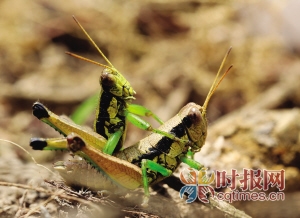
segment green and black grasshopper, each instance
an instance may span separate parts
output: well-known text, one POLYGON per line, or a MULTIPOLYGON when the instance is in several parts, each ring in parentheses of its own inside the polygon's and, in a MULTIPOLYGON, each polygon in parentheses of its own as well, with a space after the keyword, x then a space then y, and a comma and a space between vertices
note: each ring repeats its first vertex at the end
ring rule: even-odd
POLYGON ((103 152, 110 154, 121 149, 126 135, 127 120, 139 128, 161 134, 169 137, 173 139, 178 140, 177 138, 170 134, 153 128, 150 124, 141 119, 139 116, 151 116, 162 125, 163 123, 157 116, 148 109, 140 105, 132 104, 129 102, 135 99, 134 96, 135 92, 128 81, 124 77, 112 64, 107 58, 88 34, 75 17, 73 17, 78 25, 108 64, 109 66, 93 61, 69 52, 66 53, 75 57, 95 64, 104 67, 100 77, 100 82, 101 88, 95 122, 94 123, 94 131, 101 135, 108 140, 103 152))
MULTIPOLYGON (((100 92, 99 101, 94 124, 94 131, 108 140, 104 147, 98 148, 105 153, 110 154, 121 149, 126 135, 127 119, 129 121, 139 128, 161 134, 177 141, 181 141, 172 134, 153 128, 150 124, 141 119, 139 116, 151 116, 161 124, 163 123, 157 116, 148 109, 140 105, 130 104, 130 101, 134 99, 135 92, 128 81, 124 77, 111 63, 91 38, 74 16, 73 17, 78 25, 109 65, 109 66, 93 61, 69 52, 65 52, 70 55, 106 68, 102 72, 100 78, 101 91, 100 92)), ((64 126, 60 127, 60 122, 58 117, 51 117, 52 121, 46 120, 49 118, 44 114, 45 110, 39 110, 39 104, 33 104, 33 112, 35 116, 45 123, 49 124, 62 134, 67 137, 70 128, 64 128, 64 126)), ((73 129, 78 135, 78 127, 80 130, 80 126, 69 122, 73 129)), ((56 145, 59 145, 57 143, 65 143, 64 138, 56 140, 56 145)), ((87 135, 80 135, 80 137, 84 137, 87 135)), ((31 143, 35 143, 33 139, 31 143)), ((59 146, 63 147, 64 145, 59 146)))
MULTIPOLYGON (((175 140, 180 140, 171 134, 155 129, 148 123, 141 119, 139 116, 151 116, 161 124, 163 123, 157 116, 148 109, 140 105, 130 104, 130 101, 134 99, 135 92, 128 81, 124 77, 111 63, 95 43, 77 20, 74 16, 73 18, 107 63, 109 64, 109 66, 93 61, 69 52, 65 52, 72 56, 95 64, 104 67, 100 77, 100 82, 101 88, 94 126, 94 131, 108 140, 105 146, 101 150, 105 153, 110 154, 121 149, 126 135, 127 119, 136 126, 142 129, 158 133, 169 137, 175 140)), ((50 124, 47 120, 47 117, 40 111, 35 109, 34 107, 38 107, 38 104, 33 105, 33 111, 38 118, 44 122, 50 124)), ((67 130, 56 128, 55 129, 65 136, 67 130)), ((72 123, 73 129, 77 124, 72 123)), ((52 126, 59 125, 53 123, 52 126)), ((62 138, 60 142, 64 141, 62 138)), ((77 130, 78 124, 76 128, 77 130)))
MULTIPOLYGON (((117 152, 112 156, 104 153, 101 149, 106 144, 106 140, 102 136, 98 135, 98 140, 93 136, 94 132, 86 139, 86 135, 76 132, 76 136, 72 134, 73 125, 70 125, 70 131, 64 133, 69 136, 62 144, 60 140, 47 139, 49 140, 39 139, 32 139, 31 145, 35 150, 36 148, 51 149, 57 147, 57 149, 68 149, 87 160, 91 163, 113 181, 120 186, 129 189, 134 189, 143 186, 145 194, 144 205, 147 204, 149 195, 149 184, 153 184, 171 175, 181 162, 188 164, 189 166, 198 170, 202 168, 201 164, 191 159, 187 154, 188 151, 196 152, 200 150, 206 140, 207 131, 206 108, 209 100, 219 84, 230 68, 226 71, 218 82, 217 81, 221 69, 228 54, 228 52, 223 61, 214 83, 202 107, 194 103, 190 103, 183 107, 179 113, 164 124, 158 129, 174 134, 175 136, 189 142, 185 143, 177 142, 165 136, 154 133, 143 139, 134 145, 117 152), (43 146, 38 145, 43 143, 43 146)), ((47 114, 47 123, 58 128, 68 126, 69 124, 39 103, 35 103, 33 108, 34 110, 33 114, 47 114)))

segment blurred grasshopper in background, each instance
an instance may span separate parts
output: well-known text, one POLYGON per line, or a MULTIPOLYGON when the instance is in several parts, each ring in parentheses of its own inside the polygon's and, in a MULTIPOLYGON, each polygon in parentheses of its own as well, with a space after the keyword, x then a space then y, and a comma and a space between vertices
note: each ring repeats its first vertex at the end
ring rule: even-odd
MULTIPOLYGON (((151 134, 134 145, 116 152, 111 156, 102 151, 107 142, 102 136, 90 131, 84 130, 80 133, 80 126, 65 120, 51 112, 40 103, 35 103, 33 107, 33 114, 46 123, 68 136, 67 138, 49 139, 43 139, 35 138, 31 139, 31 146, 35 149, 43 150, 68 149, 87 160, 100 171, 105 173, 100 177, 100 181, 104 175, 115 183, 122 187, 129 189, 134 189, 143 186, 145 195, 143 205, 147 205, 149 194, 149 184, 153 184, 171 175, 181 162, 187 163, 189 166, 198 170, 202 168, 201 164, 193 160, 187 155, 188 151, 193 152, 199 151, 205 142, 207 131, 206 109, 209 101, 216 89, 231 67, 222 76, 218 81, 219 74, 230 51, 230 49, 223 60, 223 61, 213 84, 202 107, 194 103, 187 104, 176 116, 172 118, 159 128, 160 131, 169 133, 176 136, 172 139, 163 134, 151 134), (176 138, 180 140, 173 140, 176 138)), ((117 87, 113 82, 113 87, 117 87)))

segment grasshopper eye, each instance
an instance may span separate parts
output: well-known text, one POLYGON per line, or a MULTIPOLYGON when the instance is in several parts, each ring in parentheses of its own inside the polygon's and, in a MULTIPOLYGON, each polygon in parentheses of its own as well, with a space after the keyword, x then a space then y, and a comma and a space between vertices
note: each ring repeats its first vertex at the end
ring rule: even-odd
POLYGON ((104 69, 102 72, 100 79, 100 83, 104 89, 107 88, 108 90, 116 84, 116 80, 114 76, 111 73, 109 69, 104 69))
POLYGON ((198 108, 192 107, 194 108, 191 108, 188 114, 188 117, 191 123, 194 124, 201 122, 202 122, 202 117, 201 113, 198 108))
POLYGON ((189 129, 195 126, 199 126, 202 121, 203 121, 201 113, 197 107, 193 107, 191 108, 190 108, 187 114, 183 120, 182 121, 188 129, 189 129))

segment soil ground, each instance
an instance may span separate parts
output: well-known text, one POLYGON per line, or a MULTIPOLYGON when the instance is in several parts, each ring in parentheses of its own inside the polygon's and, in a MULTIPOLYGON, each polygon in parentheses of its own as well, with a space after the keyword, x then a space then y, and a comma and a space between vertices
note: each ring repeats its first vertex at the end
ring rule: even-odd
MULTIPOLYGON (((63 53, 68 50, 101 63, 105 62, 86 38, 72 18, 74 14, 116 68, 123 73, 137 92, 135 103, 143 105, 151 109, 164 121, 175 115, 187 102, 195 102, 202 105, 222 60, 229 47, 234 47, 224 66, 235 65, 217 90, 208 107, 209 132, 208 143, 199 154, 201 161, 212 170, 218 170, 250 168, 286 169, 286 178, 285 201, 263 202, 236 202, 232 205, 254 217, 300 217, 299 184, 299 116, 298 109, 300 105, 299 86, 300 73, 299 10, 300 6, 297 0, 252 2, 253 1, 227 1, 222 3, 215 1, 115 1, 30 1, 3 0, 0 4, 0 138, 17 143, 30 152, 37 162, 52 169, 52 163, 70 158, 69 153, 33 151, 28 144, 31 137, 57 137, 58 133, 35 118, 31 112, 31 106, 36 100, 40 101, 57 114, 70 115, 81 102, 99 91, 99 78, 102 68, 73 58, 63 53), (218 147, 215 142, 223 135, 226 143, 218 147)), ((0 217, 19 217, 31 214, 30 217, 70 217, 75 214, 79 217, 90 217, 92 209, 81 202, 81 206, 76 207, 72 200, 54 196, 44 192, 1 185, 0 190, 0 217), (29 211, 35 207, 34 213, 29 211)), ((56 188, 44 182, 45 179, 58 181, 57 176, 34 164, 30 156, 19 148, 7 142, 0 141, 0 182, 22 184, 55 192, 56 188)), ((189 216, 222 217, 223 213, 210 210, 199 204, 191 211, 186 205, 181 208, 182 201, 175 190, 174 203, 179 209, 178 216, 189 216)), ((148 134, 129 125, 126 142, 127 147, 148 134)), ((141 217, 151 216, 149 212, 132 212, 132 208, 127 211, 122 207, 122 216, 141 217)), ((85 125, 92 126, 94 117, 92 113, 85 125)), ((153 213, 164 218, 167 214, 153 213)), ((172 180, 167 180, 168 185, 172 187, 172 180)))

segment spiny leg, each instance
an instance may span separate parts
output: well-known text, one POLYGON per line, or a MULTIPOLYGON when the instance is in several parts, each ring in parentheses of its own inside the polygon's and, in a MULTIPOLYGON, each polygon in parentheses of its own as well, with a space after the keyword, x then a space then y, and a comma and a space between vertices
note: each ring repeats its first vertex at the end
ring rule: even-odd
POLYGON ((102 151, 107 141, 100 135, 99 134, 74 123, 69 119, 63 116, 59 116, 49 110, 49 109, 39 102, 35 102, 32 107, 33 111, 33 115, 56 130, 60 133, 65 136, 73 132, 79 135, 86 141, 91 145, 98 149, 102 151))

